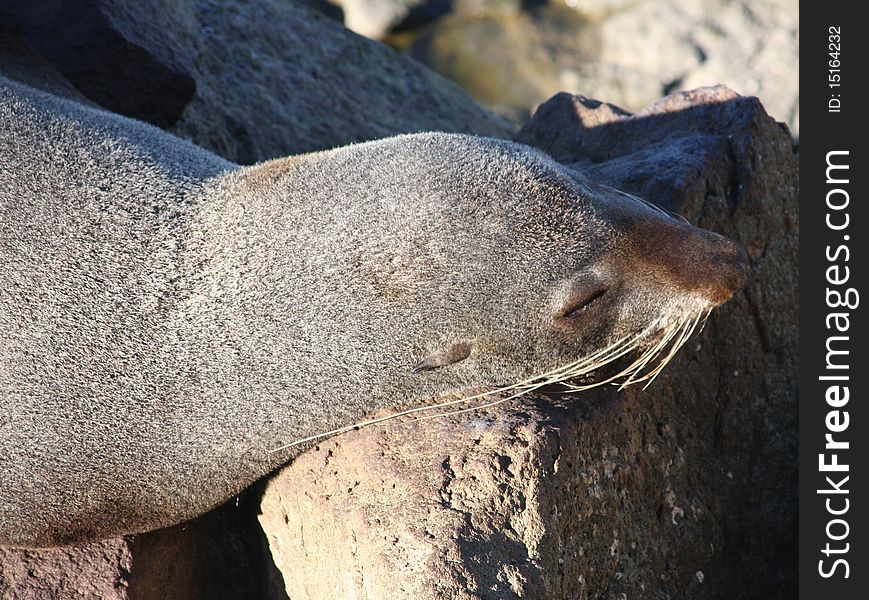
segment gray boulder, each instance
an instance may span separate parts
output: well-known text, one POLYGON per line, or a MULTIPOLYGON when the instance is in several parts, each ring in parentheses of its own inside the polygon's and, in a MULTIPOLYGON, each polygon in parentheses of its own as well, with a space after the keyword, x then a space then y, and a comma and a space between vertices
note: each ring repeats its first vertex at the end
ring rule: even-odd
MULTIPOLYGON (((786 122, 795 133, 799 133, 799 8, 797 0, 732 1, 728 0, 646 0, 612 13, 600 22, 600 54, 592 64, 579 65, 575 70, 576 87, 572 91, 592 89, 594 93, 635 111, 668 92, 725 83, 741 94, 761 97, 769 113, 779 120, 786 122)), ((576 2, 576 11, 594 10, 596 2, 576 2)))
POLYGON ((219 2, 183 0, 173 3, 171 12, 160 2, 137 3, 124 0, 86 0, 72 4, 58 1, 38 5, 17 0, 1 6, 0 17, 86 96, 108 109, 156 124, 236 162, 247 164, 270 158, 328 148, 408 132, 438 130, 506 137, 514 133, 507 123, 481 108, 458 86, 387 47, 350 32, 336 22, 300 4, 271 0, 252 2, 219 2))
POLYGON ((111 111, 147 121, 165 128, 176 123, 196 91, 191 54, 177 28, 173 26, 170 15, 147 5, 113 0, 91 0, 82 2, 10 0, 0 5, 0 18, 47 60, 68 80, 87 97, 111 111))
MULTIPOLYGON (((458 0, 446 16, 425 27, 390 38, 393 43, 402 44, 412 56, 458 82, 486 106, 523 124, 537 105, 560 90, 602 97, 634 111, 671 92, 724 83, 743 94, 760 96, 773 117, 786 122, 796 134, 799 129, 799 34, 799 9, 797 0, 760 0, 755 2, 722 0, 610 0, 594 1, 578 0, 552 1, 540 6, 533 2, 515 3, 513 11, 502 8, 511 2, 458 0)), ((343 0, 355 7, 346 17, 358 12, 370 16, 382 0, 343 0)))

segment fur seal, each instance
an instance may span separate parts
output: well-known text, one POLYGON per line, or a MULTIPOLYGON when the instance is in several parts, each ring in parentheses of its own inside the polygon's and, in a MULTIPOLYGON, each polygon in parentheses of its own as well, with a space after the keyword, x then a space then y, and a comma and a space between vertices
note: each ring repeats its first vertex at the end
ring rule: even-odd
POLYGON ((636 357, 619 375, 621 381, 651 377, 709 310, 728 299, 743 283, 747 258, 735 243, 677 220, 630 196, 590 183, 537 150, 507 141, 440 133, 406 135, 242 168, 148 125, 0 77, 0 413, 0 544, 22 546, 60 545, 160 528, 190 519, 218 505, 292 457, 300 446, 274 451, 279 445, 349 426, 381 408, 418 403, 439 394, 484 387, 523 391, 556 380, 582 388, 582 377, 633 352, 636 357))

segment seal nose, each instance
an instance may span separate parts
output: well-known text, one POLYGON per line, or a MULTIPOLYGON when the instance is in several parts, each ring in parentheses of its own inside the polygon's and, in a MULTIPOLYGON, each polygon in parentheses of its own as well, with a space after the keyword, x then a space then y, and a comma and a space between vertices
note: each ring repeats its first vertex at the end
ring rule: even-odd
POLYGON ((724 289, 729 291, 728 299, 736 292, 743 288, 746 282, 748 269, 748 256, 746 251, 741 245, 715 233, 709 233, 718 239, 718 245, 723 250, 719 253, 721 268, 719 275, 724 289))
POLYGON ((640 238, 643 244, 637 248, 636 259, 645 264, 654 278, 661 282, 686 292, 700 295, 719 306, 745 285, 748 267, 748 256, 742 246, 718 234, 688 225, 660 223, 641 225, 640 238))

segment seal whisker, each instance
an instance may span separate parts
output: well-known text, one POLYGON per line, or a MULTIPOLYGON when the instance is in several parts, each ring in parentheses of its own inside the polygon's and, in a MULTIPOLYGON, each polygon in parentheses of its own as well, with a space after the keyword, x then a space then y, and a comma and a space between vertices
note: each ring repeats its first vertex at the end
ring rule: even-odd
POLYGON ((712 310, 713 309, 709 309, 703 316, 702 320, 698 334, 703 332, 702 331, 704 330, 705 326, 706 323, 711 314, 712 310))
POLYGON ((591 362, 584 362, 573 366, 570 370, 566 371, 559 377, 552 381, 554 383, 563 383, 569 387, 575 386, 569 381, 592 372, 624 355, 636 347, 634 343, 626 343, 613 349, 605 357, 591 362))
MULTIPOLYGON (((583 367, 580 373, 585 374, 608 363, 634 348, 634 342, 642 337, 650 329, 648 328, 632 339, 624 338, 615 342, 597 353, 591 357, 577 361, 539 376, 533 377, 518 384, 466 398, 468 400, 484 397, 520 386, 524 388, 508 397, 483 404, 458 410, 422 417, 422 420, 464 413, 497 405, 522 396, 542 387, 563 381, 560 377, 549 377, 540 381, 536 381, 551 374, 557 374, 578 365, 586 363, 594 357, 612 352, 614 353, 607 358, 594 363, 588 367, 583 367)), ((587 386, 581 389, 588 389, 602 385, 607 382, 601 382, 587 386)), ((567 374, 572 375, 573 370, 567 374)), ((431 408, 439 406, 434 404, 431 408)))
MULTIPOLYGON (((442 414, 437 416, 450 415, 495 405, 518 397, 545 386, 561 382, 564 378, 572 375, 576 369, 581 367, 581 373, 589 372, 602 365, 612 361, 622 354, 612 354, 621 348, 628 349, 632 348, 635 340, 642 336, 645 331, 631 339, 626 337, 619 340, 590 356, 573 362, 543 374, 534 376, 516 384, 462 399, 468 401, 489 396, 494 394, 519 388, 519 391, 509 397, 478 406, 442 414), (599 357, 611 354, 604 359, 599 357), (589 361, 593 364, 585 366, 589 361)), ((434 408, 446 405, 442 404, 429 407, 434 408)))
MULTIPOLYGON (((409 409, 381 417, 360 422, 296 440, 271 450, 270 453, 275 453, 301 444, 363 427, 380 423, 403 416, 453 405, 490 396, 494 394, 511 391, 531 383, 543 377, 547 377, 560 372, 567 368, 587 360, 587 358, 558 368, 540 375, 536 375, 520 382, 482 393, 449 401, 409 409)), ((539 385, 535 385, 529 389, 523 389, 520 393, 524 393, 543 385, 555 382, 557 380, 550 377, 546 382, 539 385)), ((592 356, 600 355, 609 350, 610 346, 592 356)))
MULTIPOLYGON (((621 339, 592 355, 544 373, 530 377, 520 382, 478 394, 444 402, 409 409, 381 417, 360 422, 318 434, 299 439, 271 450, 272 454, 308 442, 367 426, 377 424, 400 417, 483 398, 499 393, 507 392, 519 389, 517 393, 509 398, 499 400, 494 403, 500 403, 520 396, 541 387, 563 381, 566 375, 572 377, 588 373, 601 366, 609 363, 633 349, 637 341, 647 334, 654 326, 650 326, 631 338, 627 337, 621 339), (590 361, 597 361, 588 366, 584 366, 590 361), (574 371, 578 366, 582 366, 581 371, 574 371), (600 356, 607 356, 601 360, 600 356)), ((579 389, 590 389, 606 382, 585 386, 579 389)), ((486 407, 490 404, 472 407, 471 410, 486 407)))
POLYGON ((636 378, 633 383, 638 383, 649 380, 643 387, 645 390, 669 362, 684 342, 685 337, 685 333, 693 319, 689 319, 680 324, 673 332, 679 336, 673 342, 669 351, 663 357, 656 366, 646 373, 636 378))
MULTIPOLYGON (((673 348, 678 348, 682 342, 686 331, 690 328, 691 324, 694 320, 694 317, 689 317, 684 320, 677 322, 672 332, 673 334, 672 342, 669 349, 663 357, 654 368, 636 379, 634 383, 646 380, 652 373, 660 369, 666 362, 673 351, 673 348)), ((664 348, 661 348, 661 353, 663 353, 664 348)))
POLYGON ((665 331, 663 338, 656 344, 647 350, 619 373, 609 378, 606 382, 612 382, 619 387, 620 391, 630 383, 630 378, 649 360, 672 338, 672 327, 668 327, 665 331), (621 376, 628 376, 628 381, 621 384, 615 383, 621 376))
POLYGON ((301 444, 366 426, 378 424, 397 418, 480 399, 486 398, 499 393, 514 392, 509 397, 458 410, 422 417, 423 420, 468 412, 497 405, 519 397, 545 386, 560 383, 565 385, 570 392, 586 391, 615 381, 627 375, 627 380, 619 385, 619 391, 630 385, 650 379, 643 389, 647 388, 687 340, 701 320, 704 324, 711 311, 707 311, 664 328, 662 339, 645 351, 627 367, 618 373, 603 380, 585 385, 576 385, 569 381, 592 372, 631 352, 653 330, 659 328, 658 322, 654 322, 632 337, 627 336, 619 339, 594 354, 510 385, 444 402, 409 409, 296 440, 270 451, 274 453, 301 444), (639 376, 642 369, 671 343, 670 349, 660 363, 645 375, 639 376))
POLYGON ((642 332, 631 338, 622 338, 594 354, 588 357, 583 358, 543 374, 534 376, 518 384, 520 386, 532 384, 536 387, 540 379, 547 378, 541 383, 545 385, 558 383, 588 373, 613 360, 627 351, 634 347, 635 341, 646 332, 642 332))
POLYGON ((636 373, 644 367, 653 356, 659 353, 673 338, 680 330, 693 320, 689 318, 684 321, 678 322, 665 328, 663 338, 656 344, 647 350, 638 358, 627 367, 618 373, 605 380, 589 386, 574 386, 573 389, 577 391, 582 391, 606 383, 613 382, 619 378, 626 375, 631 374, 628 381, 620 385, 620 390, 629 384, 644 380, 645 376, 640 378, 636 378, 636 373))
MULTIPOLYGON (((671 327, 664 328, 665 333, 663 339, 650 348, 645 351, 629 365, 619 372, 601 383, 608 383, 613 382, 619 378, 634 371, 637 365, 642 362, 655 353, 662 343, 664 345, 672 334, 670 331, 671 327)), ((588 386, 577 386, 576 389, 581 390, 588 389, 588 386)), ((657 327, 656 323, 645 329, 648 331, 657 327)), ((636 345, 625 350, 632 350, 636 348, 636 345)), ((623 355, 625 352, 619 354, 623 355)))
MULTIPOLYGON (((682 346, 686 343, 693 333, 700 319, 700 315, 699 315, 690 322, 690 326, 686 325, 682 334, 676 344, 673 346, 663 362, 664 367, 670 362, 682 346)), ((658 373, 663 367, 662 365, 660 370, 659 368, 658 373)))
POLYGON ((441 413, 420 418, 421 420, 425 420, 464 413, 494 406, 520 397, 548 384, 548 381, 533 385, 532 385, 513 394, 508 397, 500 399, 479 405, 466 408, 443 413, 441 413))
POLYGON ((669 328, 659 343, 654 346, 642 355, 631 367, 632 373, 619 387, 620 391, 629 385, 642 381, 638 378, 642 370, 651 360, 662 352, 675 336, 684 323, 680 323, 679 325, 669 328))
POLYGON ((648 330, 645 330, 631 338, 627 336, 618 340, 601 350, 593 354, 558 368, 546 373, 529 378, 526 382, 534 381, 546 376, 558 374, 574 375, 581 369, 580 374, 584 374, 601 365, 606 364, 619 355, 613 356, 607 356, 608 353, 613 353, 617 352, 622 348, 628 348, 632 347, 636 341, 646 334, 648 330), (587 367, 590 363, 592 368, 587 367))
POLYGON ((621 195, 636 201, 666 216, 682 221, 687 224, 691 223, 683 216, 675 212, 667 210, 648 200, 625 191, 614 188, 603 184, 598 184, 603 188, 621 195))
POLYGON ((698 323, 704 315, 701 312, 691 323, 690 328, 686 325, 683 334, 677 342, 671 349, 667 356, 650 372, 642 379, 648 378, 649 380, 643 388, 646 389, 663 370, 666 365, 670 362, 681 347, 686 343, 693 333, 698 323))
MULTIPOLYGON (((580 390, 589 389, 589 386, 577 386, 569 383, 565 380, 573 379, 589 373, 603 366, 628 353, 637 347, 637 343, 642 339, 651 331, 656 328, 656 324, 653 323, 621 346, 619 341, 605 349, 604 353, 610 352, 606 357, 590 364, 584 364, 589 361, 581 361, 581 368, 578 367, 570 370, 559 382, 563 383, 573 390, 580 390)), ((597 382, 590 387, 599 385, 597 382)))
MULTIPOLYGON (((634 371, 639 360, 643 359, 649 351, 645 351, 641 357, 633 362, 628 366, 617 373, 604 380, 586 385, 571 385, 570 387, 571 391, 585 391, 605 384, 614 382, 620 378, 629 374, 634 371)), ((634 349, 635 345, 626 349, 626 352, 634 349)))

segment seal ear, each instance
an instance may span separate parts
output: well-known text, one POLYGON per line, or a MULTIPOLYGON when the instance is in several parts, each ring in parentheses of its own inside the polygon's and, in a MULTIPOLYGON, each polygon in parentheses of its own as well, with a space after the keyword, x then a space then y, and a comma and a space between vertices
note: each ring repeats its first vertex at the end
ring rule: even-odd
POLYGON ((411 371, 413 374, 457 363, 467 358, 471 352, 471 344, 468 342, 459 342, 452 345, 447 349, 438 351, 428 356, 416 365, 411 371))

